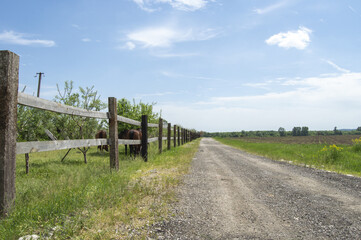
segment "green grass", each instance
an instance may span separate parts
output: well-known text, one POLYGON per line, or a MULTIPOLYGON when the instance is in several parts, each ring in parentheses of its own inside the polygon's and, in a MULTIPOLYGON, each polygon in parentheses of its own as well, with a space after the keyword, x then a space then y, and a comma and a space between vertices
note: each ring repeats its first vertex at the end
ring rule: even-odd
POLYGON ((324 144, 295 144, 273 143, 246 142, 241 139, 221 138, 214 138, 219 142, 244 150, 251 153, 270 158, 274 160, 280 160, 291 161, 296 164, 307 165, 317 168, 333 171, 346 174, 350 174, 358 176, 361 176, 361 151, 355 151, 351 145, 338 145, 342 148, 337 152, 332 152, 333 148, 324 144), (326 146, 328 150, 321 151, 326 146))
MULTIPOLYGON (((174 189, 188 169, 191 161, 198 148, 199 141, 195 141, 157 155, 157 144, 151 144, 148 162, 144 163, 141 158, 125 158, 121 153, 120 168, 118 172, 109 170, 109 153, 97 153, 95 146, 88 151, 88 164, 84 164, 82 154, 77 150, 72 150, 65 160, 61 162, 66 150, 30 154, 30 173, 25 175, 25 164, 24 155, 17 155, 16 184, 16 202, 9 216, 0 221, 0 239, 17 239, 23 235, 35 234, 45 237, 52 233, 52 239, 96 239, 127 238, 132 230, 136 229, 139 234, 136 239, 146 238, 147 226, 166 217, 168 213, 167 203, 174 200, 174 189)), ((120 147, 120 151, 124 151, 124 147, 120 147)))

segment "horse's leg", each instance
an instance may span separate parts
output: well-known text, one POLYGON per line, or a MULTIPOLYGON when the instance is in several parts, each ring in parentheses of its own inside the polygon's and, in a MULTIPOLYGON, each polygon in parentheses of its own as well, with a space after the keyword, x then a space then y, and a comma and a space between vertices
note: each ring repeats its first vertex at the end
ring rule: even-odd
POLYGON ((127 155, 127 145, 125 145, 125 155, 127 155))

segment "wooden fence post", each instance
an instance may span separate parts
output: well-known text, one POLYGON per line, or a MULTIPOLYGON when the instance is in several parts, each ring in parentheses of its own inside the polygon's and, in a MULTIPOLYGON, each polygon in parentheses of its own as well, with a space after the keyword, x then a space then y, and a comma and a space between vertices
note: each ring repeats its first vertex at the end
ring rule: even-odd
POLYGON ((158 143, 159 152, 161 155, 162 151, 163 135, 163 122, 162 118, 159 118, 159 128, 158 143))
POLYGON ((181 143, 183 146, 184 142, 184 128, 182 128, 181 131, 181 137, 182 135, 181 139, 181 143))
POLYGON ((178 146, 180 146, 180 127, 179 126, 177 127, 178 133, 178 146))
POLYGON ((177 141, 177 125, 174 125, 173 128, 174 135, 173 133, 174 148, 175 148, 177 144, 176 145, 177 141))
POLYGON ((170 150, 171 148, 171 123, 168 123, 167 139, 167 149, 170 150))
POLYGON ((26 153, 25 156, 25 160, 26 174, 30 173, 29 172, 29 153, 26 153))
POLYGON ((147 115, 142 115, 141 127, 142 133, 141 146, 142 144, 141 151, 142 157, 146 163, 148 159, 147 156, 148 158, 148 119, 147 115))
POLYGON ((118 131, 117 110, 117 102, 116 98, 112 97, 108 97, 109 118, 109 132, 110 148, 109 152, 110 158, 110 168, 112 169, 119 170, 119 159, 118 138, 118 131))
POLYGON ((0 217, 5 217, 14 202, 15 196, 15 180, 16 158, 16 147, 17 125, 17 103, 19 74, 19 56, 12 52, 8 51, 0 51, 0 217))

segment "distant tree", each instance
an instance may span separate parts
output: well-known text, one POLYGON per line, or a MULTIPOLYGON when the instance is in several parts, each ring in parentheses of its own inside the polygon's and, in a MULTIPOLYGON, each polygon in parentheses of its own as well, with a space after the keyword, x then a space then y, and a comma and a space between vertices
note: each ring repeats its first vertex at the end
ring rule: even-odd
POLYGON ((335 134, 333 135, 342 135, 342 132, 339 130, 337 130, 337 127, 334 127, 333 133, 335 134))
POLYGON ((247 134, 245 130, 242 130, 241 133, 241 135, 239 136, 243 137, 247 136, 247 134))
POLYGON ((301 127, 294 127, 292 131, 292 136, 301 136, 301 127))
POLYGON ((286 133, 285 128, 281 127, 278 129, 279 134, 281 137, 286 136, 286 133))
POLYGON ((301 135, 304 136, 308 136, 309 134, 309 128, 307 127, 302 127, 301 131, 301 135))
POLYGON ((357 127, 356 131, 361 131, 361 126, 359 127, 357 127))

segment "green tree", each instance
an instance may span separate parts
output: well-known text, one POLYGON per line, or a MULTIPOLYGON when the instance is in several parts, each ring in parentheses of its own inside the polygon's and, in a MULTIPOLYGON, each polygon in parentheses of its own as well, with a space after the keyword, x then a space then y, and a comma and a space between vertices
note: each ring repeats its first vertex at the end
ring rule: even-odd
POLYGON ((301 135, 304 136, 308 136, 309 134, 309 128, 304 126, 305 127, 302 127, 301 131, 301 135))
POLYGON ((281 137, 286 136, 286 133, 285 128, 281 127, 278 129, 279 134, 281 137))
MULTIPOLYGON (((151 123, 158 123, 158 120, 160 116, 160 114, 156 113, 153 111, 153 107, 156 103, 147 104, 142 102, 136 103, 134 99, 132 104, 129 100, 123 98, 117 101, 117 114, 124 117, 139 121, 141 121, 142 115, 148 115, 148 122, 151 123)), ((136 128, 135 127, 135 126, 130 124, 119 122, 118 125, 118 131, 121 132, 125 130, 132 129, 136 128)), ((154 135, 157 130, 153 128, 149 128, 149 136, 154 135)))
POLYGON ((54 113, 21 105, 18 105, 17 114, 17 141, 36 141, 47 140, 48 138, 45 132, 45 129, 49 129, 51 131, 55 129, 52 121, 49 121, 49 119, 53 119, 54 113))
MULTIPOLYGON (((97 119, 77 116, 62 114, 60 114, 52 119, 57 129, 58 138, 83 139, 88 139, 93 138, 96 133, 102 126, 102 122, 97 119)), ((85 88, 79 87, 79 93, 73 93, 73 81, 66 81, 64 86, 64 90, 62 92, 57 84, 58 94, 55 98, 56 102, 67 105, 93 111, 99 111, 105 108, 107 106, 101 102, 100 97, 95 89, 94 91, 94 86, 85 88)), ((86 154, 90 147, 83 147, 78 149, 83 153, 84 158, 84 162, 87 163, 86 154)))
POLYGON ((292 136, 301 136, 301 127, 294 127, 292 131, 292 136))
POLYGON ((337 127, 334 127, 333 134, 336 135, 342 135, 342 131, 338 130, 337 127))
MULTIPOLYGON (((37 141, 49 139, 45 132, 45 129, 49 129, 53 130, 55 129, 52 121, 48 121, 55 115, 52 112, 46 111, 21 105, 17 105, 17 141, 37 141)), ((24 93, 26 85, 22 91, 24 93)))

